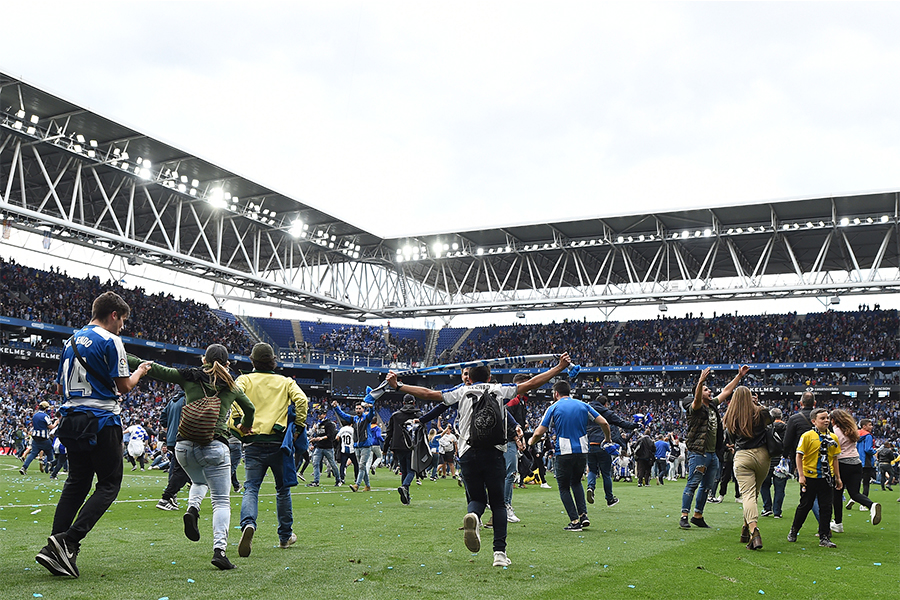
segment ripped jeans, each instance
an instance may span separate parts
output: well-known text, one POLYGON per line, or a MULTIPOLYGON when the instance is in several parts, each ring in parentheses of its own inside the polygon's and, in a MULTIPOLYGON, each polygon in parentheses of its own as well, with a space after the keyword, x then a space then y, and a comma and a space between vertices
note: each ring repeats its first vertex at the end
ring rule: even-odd
POLYGON ((695 512, 702 515, 708 496, 708 491, 714 489, 718 466, 718 458, 715 452, 700 453, 689 451, 687 461, 688 468, 687 481, 683 494, 682 503, 682 514, 688 514, 696 491, 696 505, 695 512))

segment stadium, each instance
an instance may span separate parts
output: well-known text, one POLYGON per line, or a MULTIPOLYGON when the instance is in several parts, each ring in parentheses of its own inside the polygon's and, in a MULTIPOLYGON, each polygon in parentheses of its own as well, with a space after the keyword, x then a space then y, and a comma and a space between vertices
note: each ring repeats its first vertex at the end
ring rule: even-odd
MULTIPOLYGON (((683 598, 852 596, 863 583, 881 582, 866 595, 893 597, 900 530, 897 498, 871 484, 886 513, 879 528, 847 508, 848 531, 836 554, 820 555, 809 538, 801 551, 782 542, 788 523, 766 522, 769 553, 746 558, 735 544, 741 511, 722 504, 710 511, 722 535, 697 540, 678 530, 676 482, 644 489, 616 483, 627 517, 597 508, 597 525, 574 539, 561 539, 558 496, 533 487, 517 491, 516 510, 528 528, 510 528, 515 562, 499 578, 475 556, 467 556, 456 532, 464 500, 455 483, 423 481, 414 506, 399 508, 391 469, 378 470, 371 494, 295 488, 295 525, 303 550, 293 555, 263 547, 264 561, 238 564, 246 590, 224 581, 186 547, 179 525, 152 507, 164 482, 158 471, 131 475, 109 517, 97 527, 104 546, 79 564, 95 573, 79 582, 46 577, 30 558, 47 532, 59 486, 35 474, 19 478, 16 433, 42 399, 57 407, 54 382, 66 340, 85 323, 95 296, 111 289, 127 301, 133 314, 121 336, 128 353, 175 369, 197 366, 209 344, 225 344, 235 372, 251 372, 251 348, 263 342, 275 349, 278 372, 293 379, 309 398, 309 426, 336 400, 347 410, 392 371, 433 370, 405 376, 403 383, 443 390, 457 386, 462 368, 433 369, 476 360, 569 352, 580 370, 571 395, 587 400, 603 394, 621 415, 653 414, 651 433, 685 434, 686 420, 678 402, 694 393, 702 369, 712 369, 711 387, 722 388, 745 363, 751 370, 744 382, 763 404, 794 414, 804 393, 814 392, 819 406, 873 419, 876 443, 900 440, 900 315, 891 300, 900 289, 900 190, 496 227, 384 238, 6 73, 0 73, 0 401, 2 464, 2 579, 12 598, 165 598, 262 597, 308 589, 366 597, 511 596, 559 598, 592 594, 654 598, 676 592, 683 598), (453 326, 470 315, 516 315, 510 325, 453 326), (815 298, 823 308, 805 315, 780 309, 787 300, 815 298), (41 239, 46 257, 6 251, 26 239, 41 239), (652 318, 618 320, 616 310, 647 306, 652 318), (768 307, 757 313, 721 312, 721 302, 768 307), (166 291, 151 294, 127 281, 154 278, 166 291), (86 278, 67 275, 69 260, 97 270, 86 278), (189 292, 202 288, 217 304, 209 306, 189 292), (264 315, 271 309, 297 313, 292 319, 264 315)), ((174 386, 144 382, 122 399, 124 422, 146 422, 155 431, 174 386)), ((546 360, 498 366, 491 373, 500 384, 554 365, 546 360)), ((549 382, 532 393, 527 416, 535 425, 553 400, 549 382)), ((375 408, 382 428, 401 405, 401 394, 388 392, 375 408)), ((784 505, 792 512, 796 489, 784 505)))

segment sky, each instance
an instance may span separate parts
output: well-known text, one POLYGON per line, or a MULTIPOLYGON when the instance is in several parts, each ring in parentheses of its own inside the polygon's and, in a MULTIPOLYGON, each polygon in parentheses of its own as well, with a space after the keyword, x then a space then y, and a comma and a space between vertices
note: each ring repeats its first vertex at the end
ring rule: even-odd
POLYGON ((0 70, 384 237, 831 195, 900 188, 900 110, 900 38, 896 34, 900 5, 895 3, 589 2, 73 2, 32 0, 26 10, 39 17, 39 26, 7 26, 0 38, 0 70))

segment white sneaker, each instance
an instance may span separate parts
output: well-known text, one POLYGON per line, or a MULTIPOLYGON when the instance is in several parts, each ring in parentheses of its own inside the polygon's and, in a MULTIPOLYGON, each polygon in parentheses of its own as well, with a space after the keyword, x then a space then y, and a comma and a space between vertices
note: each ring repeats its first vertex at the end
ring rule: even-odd
POLYGON ((279 546, 281 548, 287 548, 292 545, 297 541, 297 537, 295 533, 291 533, 291 536, 286 540, 280 541, 279 546))
POLYGON ((865 511, 870 510, 865 507, 866 506, 860 505, 859 508, 859 510, 864 512, 865 511))
POLYGON ((520 522, 521 519, 516 516, 511 505, 507 504, 506 507, 507 514, 507 518, 508 522, 515 523, 520 522))
POLYGON ((831 520, 830 527, 833 532, 842 533, 844 532, 843 525, 842 523, 838 524, 831 520))
POLYGON ((540 487, 546 489, 552 489, 550 485, 547 483, 545 482, 541 484, 540 487))
POLYGON ((855 503, 856 502, 852 499, 851 499, 846 503, 845 507, 847 510, 851 510, 855 503))
POLYGON ((511 560, 509 559, 504 551, 495 551, 493 554, 494 559, 493 562, 493 566, 498 567, 505 567, 511 565, 511 560))
POLYGON ((880 503, 873 503, 870 510, 871 520, 872 525, 878 525, 881 521, 881 507, 880 503))

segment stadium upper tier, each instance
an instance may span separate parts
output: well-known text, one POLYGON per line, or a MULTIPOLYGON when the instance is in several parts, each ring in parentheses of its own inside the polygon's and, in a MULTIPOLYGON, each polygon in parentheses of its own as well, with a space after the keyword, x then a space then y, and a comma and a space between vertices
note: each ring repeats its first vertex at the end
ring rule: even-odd
MULTIPOLYGON (((379 367, 397 363, 416 364, 448 363, 491 357, 570 352, 575 362, 586 367, 598 366, 726 364, 730 363, 882 361, 899 359, 900 318, 896 310, 883 310, 862 305, 855 311, 744 316, 690 314, 683 318, 659 318, 645 321, 607 322, 564 321, 559 323, 433 330, 250 317, 244 319, 260 338, 273 343, 285 361, 312 363, 311 354, 378 358, 379 367)), ((73 279, 60 270, 43 271, 0 259, 0 315, 38 322, 74 327, 82 325, 90 312, 92 299, 108 289, 121 294, 133 309, 124 334, 131 337, 204 349, 210 343, 223 343, 234 353, 248 355, 255 339, 231 313, 161 294, 147 295, 141 288, 127 289, 112 280, 102 283, 98 277, 73 279)))

